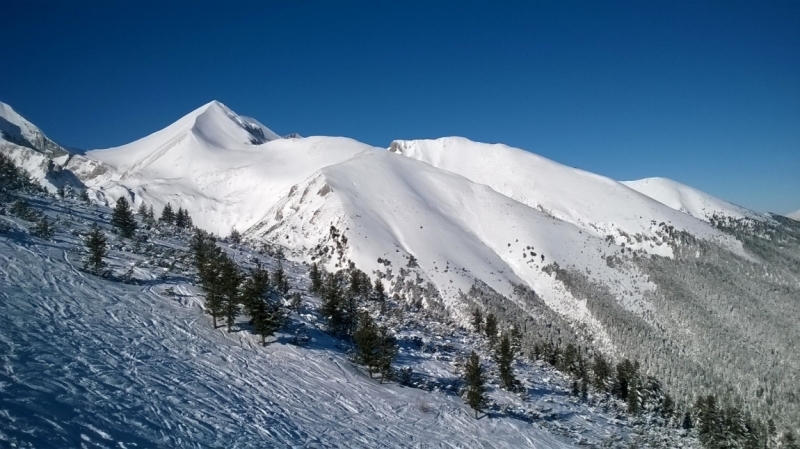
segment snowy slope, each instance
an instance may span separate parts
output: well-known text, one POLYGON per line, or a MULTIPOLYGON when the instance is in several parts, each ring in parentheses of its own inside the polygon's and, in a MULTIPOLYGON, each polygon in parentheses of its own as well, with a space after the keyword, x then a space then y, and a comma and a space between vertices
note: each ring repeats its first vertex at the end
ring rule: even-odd
MULTIPOLYGON (((703 238, 727 240, 732 247, 738 246, 706 224, 676 211, 612 179, 563 165, 529 152, 499 144, 485 144, 458 137, 448 137, 432 140, 394 141, 389 150, 394 152, 461 175, 477 183, 484 184, 509 197, 558 219, 566 221, 598 237, 613 236, 617 242, 625 242, 625 235, 656 236, 658 227, 653 224, 665 223, 703 238)), ((651 247, 648 243, 632 242, 633 248, 668 256, 670 250, 664 246, 651 247)))
POLYGON ((187 209, 198 226, 226 236, 233 227, 241 230, 248 228, 281 198, 287 194, 291 186, 302 181, 322 167, 340 162, 365 151, 374 151, 371 147, 346 138, 316 137, 301 139, 281 139, 258 122, 240 117, 218 102, 212 102, 192 112, 166 128, 130 144, 110 149, 90 151, 85 155, 90 161, 69 166, 92 190, 110 202, 122 195, 128 195, 137 206, 142 201, 154 205, 158 212, 167 203, 187 209))
MULTIPOLYGON (((146 258, 112 236, 108 260, 113 271, 122 272, 134 264, 137 284, 125 284, 79 272, 81 241, 71 234, 86 230, 87 223, 96 221, 106 228, 109 209, 98 210, 75 203, 32 201, 61 224, 53 241, 43 241, 27 235, 24 221, 3 216, 0 221, 13 224, 15 231, 0 235, 0 350, 0 445, 15 447, 364 447, 436 447, 557 448, 578 447, 577 441, 621 440, 630 430, 626 421, 613 418, 616 413, 568 399, 568 381, 548 368, 527 369, 518 373, 529 389, 527 403, 533 402, 543 416, 532 420, 495 413, 476 421, 458 396, 376 382, 349 362, 335 341, 306 321, 313 339, 307 347, 287 344, 291 337, 283 332, 268 347, 259 346, 257 337, 245 331, 229 332, 211 327, 209 317, 203 313, 198 290, 185 274, 167 272, 142 262, 146 258)), ((429 357, 414 369, 434 369, 441 376, 454 377, 450 365, 429 357)), ((148 243, 158 249, 187 249, 181 240, 153 238, 148 243)), ((305 287, 309 281, 299 267, 286 265, 293 285, 305 287)), ((243 248, 233 252, 237 260, 248 260, 259 255, 243 248)), ((424 355, 403 349, 400 359, 410 363, 424 355)), ((492 392, 510 403, 521 402, 515 395, 492 392)), ((679 440, 691 446, 693 439, 679 440)))
POLYGON ((0 151, 7 156, 18 166, 28 172, 33 179, 51 192, 55 192, 59 187, 70 185, 78 187, 81 183, 71 172, 63 169, 70 157, 69 153, 63 148, 48 138, 40 129, 20 115, 7 104, 0 102, 0 151))
POLYGON ((66 155, 67 151, 44 135, 40 129, 20 115, 7 104, 0 102, 0 142, 4 141, 32 149, 48 157, 52 158, 66 155))
MULTIPOLYGON (((591 274, 591 278, 603 283, 637 311, 647 306, 641 303, 641 292, 651 286, 636 277, 636 273, 608 267, 604 257, 621 252, 622 248, 592 235, 569 223, 558 220, 463 177, 390 152, 383 151, 364 154, 340 164, 325 168, 308 181, 299 185, 260 222, 248 231, 248 235, 285 245, 305 258, 320 246, 330 245, 333 254, 336 244, 331 239, 331 225, 346 236, 345 256, 368 274, 374 270, 386 271, 386 260, 395 273, 407 265, 412 254, 419 265, 422 277, 434 283, 448 305, 457 310, 465 305, 455 302, 459 291, 467 291, 477 278, 499 292, 511 297, 512 283, 528 285, 541 296, 552 309, 591 328, 602 345, 603 331, 587 311, 585 303, 572 298, 555 278, 541 270, 553 261, 564 267, 574 266, 591 274)), ((339 259, 331 258, 328 267, 334 269, 339 259)), ((654 246, 668 246, 654 240, 648 243, 654 246)))
POLYGON ((701 220, 708 221, 715 215, 737 218, 757 218, 758 214, 715 197, 696 189, 669 179, 655 177, 632 181, 621 182, 625 185, 674 209, 688 214, 701 220))
POLYGON ((800 221, 800 210, 785 215, 789 218, 791 218, 800 221))

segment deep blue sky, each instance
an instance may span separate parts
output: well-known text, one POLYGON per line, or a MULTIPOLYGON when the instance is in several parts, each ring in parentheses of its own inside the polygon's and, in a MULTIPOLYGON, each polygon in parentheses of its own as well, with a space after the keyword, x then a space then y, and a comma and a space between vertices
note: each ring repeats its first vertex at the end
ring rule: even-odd
POLYGON ((344 135, 384 148, 394 139, 432 138, 453 135, 517 146, 574 166, 622 180, 664 175, 752 209, 784 213, 800 208, 800 2, 691 1, 523 2, 405 1, 391 2, 174 2, 5 1, 1 28, 0 97, 61 144, 86 149, 118 146, 155 131, 214 98, 241 114, 255 117, 279 133, 344 135))

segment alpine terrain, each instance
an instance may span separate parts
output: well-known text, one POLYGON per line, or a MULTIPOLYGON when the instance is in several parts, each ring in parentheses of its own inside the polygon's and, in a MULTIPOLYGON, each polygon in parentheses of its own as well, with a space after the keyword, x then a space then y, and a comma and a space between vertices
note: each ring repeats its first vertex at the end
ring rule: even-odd
POLYGON ((58 145, 5 104, 0 103, 0 247, 0 296, 4 311, 0 336, 0 442, 17 447, 213 447, 631 447, 792 447, 800 417, 800 223, 797 216, 756 213, 664 177, 622 182, 560 164, 525 150, 453 137, 430 140, 395 140, 382 149, 342 137, 285 137, 213 100, 157 132, 126 145, 77 153, 58 145))

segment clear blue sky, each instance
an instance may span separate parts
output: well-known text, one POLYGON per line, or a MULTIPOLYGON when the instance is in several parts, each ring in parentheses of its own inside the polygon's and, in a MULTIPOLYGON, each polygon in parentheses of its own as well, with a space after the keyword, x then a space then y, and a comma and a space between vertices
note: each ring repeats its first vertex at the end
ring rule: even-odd
POLYGON ((7 102, 61 144, 90 150, 123 144, 158 130, 200 105, 217 98, 238 113, 255 117, 280 134, 343 135, 384 148, 393 140, 461 135, 477 141, 500 142, 529 150, 564 163, 622 180, 654 176, 669 177, 752 209, 782 213, 800 209, 800 2, 762 1, 673 2, 645 1, 574 2, 340 1, 266 2, 88 2, 5 1, 2 7, 0 74, 0 101, 7 102))

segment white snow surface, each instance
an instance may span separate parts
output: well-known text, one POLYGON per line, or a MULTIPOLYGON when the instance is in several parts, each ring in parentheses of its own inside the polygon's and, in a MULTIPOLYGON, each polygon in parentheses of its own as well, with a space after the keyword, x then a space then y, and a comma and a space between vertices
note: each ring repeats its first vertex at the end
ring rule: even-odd
MULTIPOLYGON (((612 179, 561 164, 527 151, 500 144, 477 143, 460 137, 447 137, 434 140, 396 140, 391 145, 389 150, 463 176, 477 183, 484 184, 501 193, 530 207, 572 224, 598 237, 613 236, 617 242, 625 241, 623 234, 634 235, 655 236, 657 227, 653 223, 665 223, 689 232, 699 237, 723 241, 733 248, 739 248, 738 244, 714 229, 612 179)), ((660 255, 672 255, 668 247, 633 242, 633 248, 660 255)))
POLYGON ((786 217, 796 220, 800 221, 800 210, 796 211, 788 214, 786 214, 786 217))
MULTIPOLYGON (((317 329, 314 319, 305 321, 313 341, 306 347, 287 344, 291 336, 281 332, 268 347, 260 346, 258 337, 242 330, 231 333, 210 327, 210 318, 202 312, 202 297, 185 273, 169 273, 148 263, 125 242, 112 236, 108 263, 117 276, 133 266, 138 284, 126 284, 80 272, 82 242, 75 234, 86 230, 86 223, 97 222, 107 229, 108 209, 85 208, 81 204, 32 200, 33 205, 57 220, 60 230, 51 242, 28 236, 25 222, 4 216, 0 218, 15 230, 0 236, 0 364, 0 444, 12 447, 352 447, 357 448, 408 447, 567 448, 582 440, 612 440, 630 432, 625 422, 568 397, 568 380, 548 368, 517 368, 529 395, 523 404, 519 397, 493 389, 493 399, 515 407, 533 407, 542 417, 532 421, 496 413, 476 421, 459 396, 376 382, 348 361, 336 341, 317 329)), ((431 376, 455 377, 449 357, 425 355, 405 344, 398 359, 431 376)), ((307 276, 297 265, 284 265, 294 286, 308 286, 307 276)), ((149 241, 157 248, 186 248, 181 241, 165 237, 149 241)), ((239 261, 262 257, 244 248, 226 249, 239 261)), ((420 335, 426 339, 455 344, 438 336, 420 335)), ((309 315, 292 315, 295 324, 309 315)))
POLYGON ((705 221, 709 221, 713 215, 717 215, 739 219, 744 218, 758 218, 758 214, 720 199, 694 188, 666 178, 655 177, 632 181, 621 182, 629 187, 662 203, 674 209, 705 221))
POLYGON ((7 104, 0 102, 0 151, 7 156, 19 167, 28 172, 33 179, 51 192, 55 192, 59 186, 64 185, 64 178, 57 175, 68 158, 67 152, 50 139, 37 127, 19 114, 7 104))
MULTIPOLYGON (((285 245, 306 260, 310 249, 330 244, 330 225, 347 235, 346 257, 367 273, 387 269, 378 259, 389 260, 394 273, 407 266, 410 255, 415 257, 425 278, 434 283, 445 301, 466 319, 468 311, 455 301, 460 291, 467 291, 477 278, 510 298, 513 283, 527 285, 539 294, 551 308, 592 330, 601 345, 608 341, 603 330, 589 312, 584 301, 575 300, 556 278, 542 271, 543 266, 556 262, 563 267, 575 266, 593 279, 606 285, 636 312, 647 306, 641 302, 643 291, 652 287, 639 273, 623 268, 610 268, 603 257, 620 252, 620 247, 595 236, 570 223, 556 219, 466 178, 387 151, 365 153, 338 165, 324 168, 311 179, 299 185, 260 222, 248 231, 247 235, 285 245)), ((328 261, 328 269, 336 269, 337 259, 328 261)))
POLYGON ((87 152, 87 158, 96 161, 77 165, 73 168, 90 188, 110 202, 125 194, 137 205, 143 201, 154 206, 158 212, 168 201, 175 209, 182 207, 188 210, 197 226, 226 236, 233 228, 244 230, 263 217, 267 210, 288 193, 290 187, 302 181, 322 167, 341 162, 365 151, 375 151, 372 147, 347 138, 329 137, 315 137, 296 139, 281 139, 257 122, 239 117, 219 102, 211 102, 187 115, 168 127, 135 142, 120 147, 87 152), (257 145, 252 143, 253 136, 248 126, 267 131, 271 140, 257 145))

